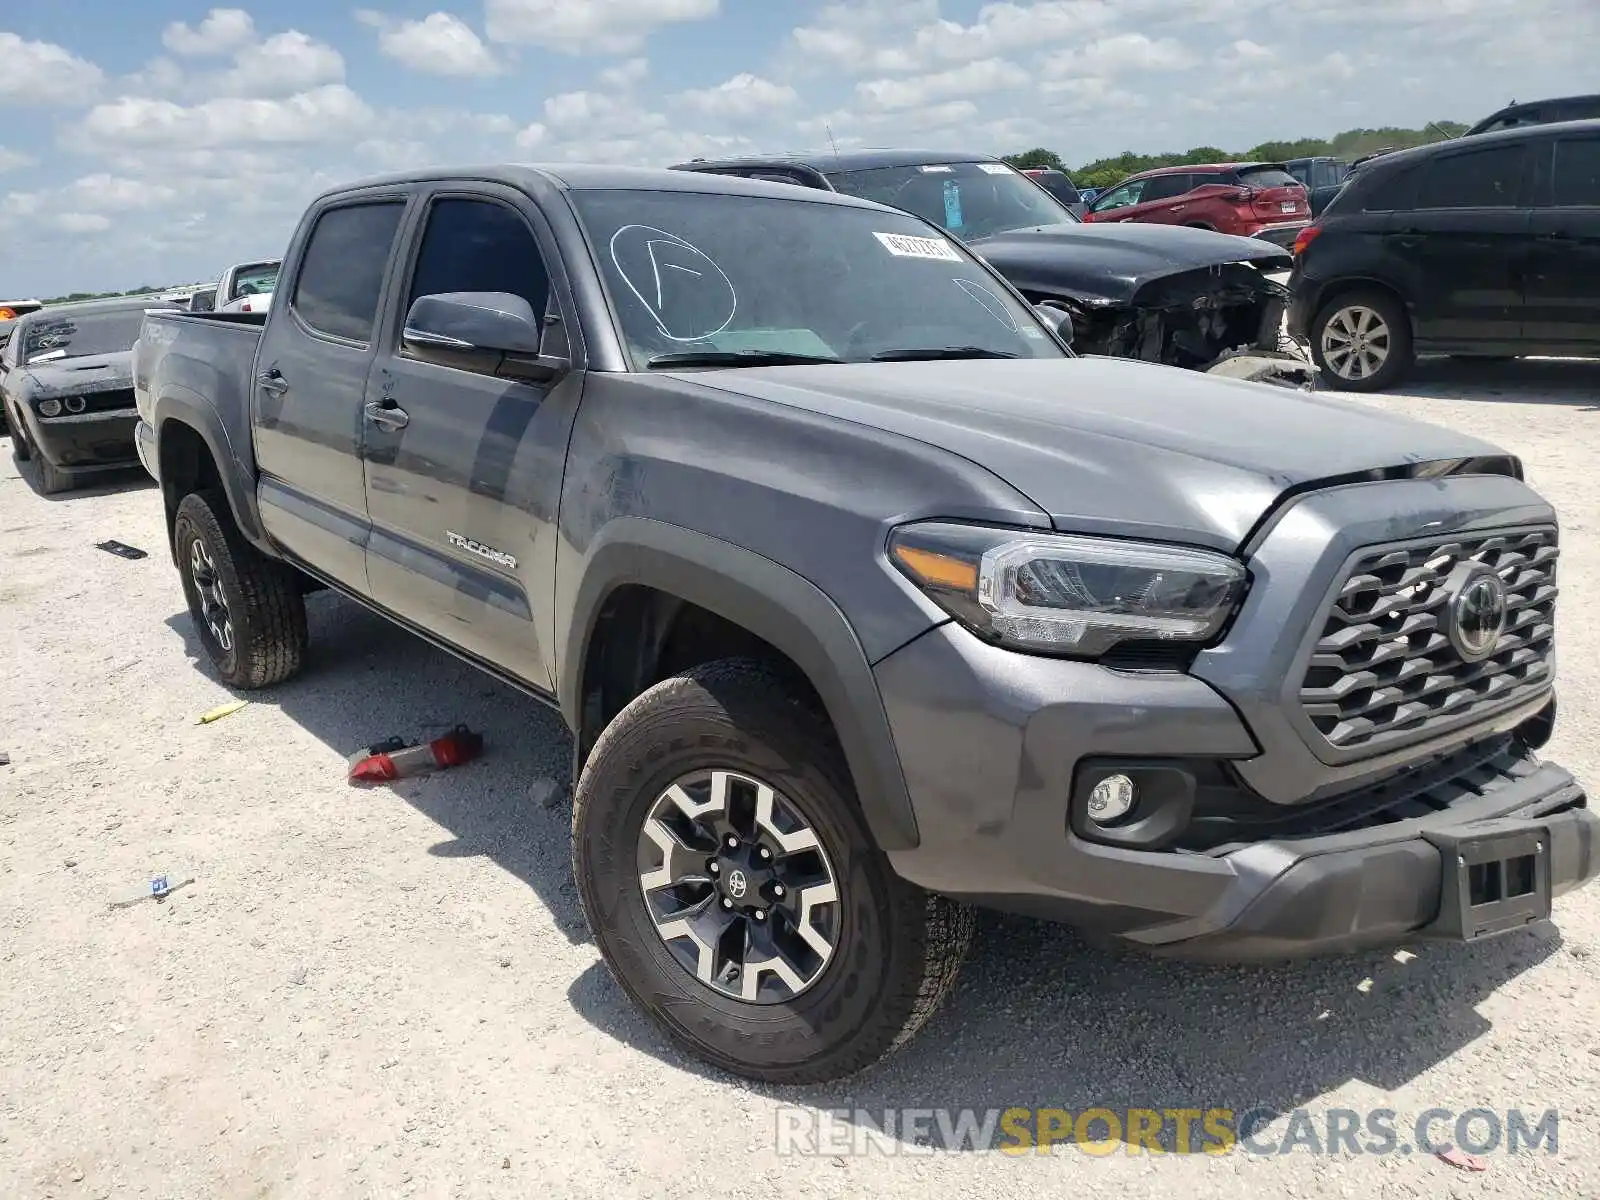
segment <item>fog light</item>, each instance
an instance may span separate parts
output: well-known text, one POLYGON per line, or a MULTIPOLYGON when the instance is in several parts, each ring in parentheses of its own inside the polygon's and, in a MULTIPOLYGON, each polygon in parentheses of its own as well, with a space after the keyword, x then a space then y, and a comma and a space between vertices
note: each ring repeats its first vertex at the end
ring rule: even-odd
POLYGON ((56 417, 62 412, 62 402, 57 399, 51 398, 42 400, 38 404, 38 412, 45 417, 56 417))
POLYGON ((1125 775, 1115 774, 1100 780, 1089 793, 1087 804, 1088 815, 1096 824, 1104 824, 1120 819, 1131 810, 1137 798, 1137 789, 1132 779, 1125 775))
POLYGON ((65 405, 68 412, 74 414, 80 414, 85 410, 86 404, 85 398, 81 397, 71 397, 65 400, 65 405))

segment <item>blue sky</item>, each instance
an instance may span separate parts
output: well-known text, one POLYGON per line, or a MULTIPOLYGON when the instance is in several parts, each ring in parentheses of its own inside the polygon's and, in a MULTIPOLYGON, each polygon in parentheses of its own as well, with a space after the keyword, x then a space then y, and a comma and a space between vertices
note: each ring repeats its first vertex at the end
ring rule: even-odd
POLYGON ((594 160, 664 165, 690 155, 812 147, 832 134, 841 145, 925 145, 1000 153, 1047 145, 1074 163, 1127 149, 1148 151, 1208 144, 1239 150, 1266 139, 1442 118, 1475 119, 1510 99, 1599 90, 1600 3, 1595 0, 998 0, 480 0, 247 0, 223 7, 172 0, 54 0, 7 5, 0 26, 0 293, 22 295, 174 284, 215 276, 227 262, 280 252, 304 203, 323 187, 386 169, 452 162, 594 160))

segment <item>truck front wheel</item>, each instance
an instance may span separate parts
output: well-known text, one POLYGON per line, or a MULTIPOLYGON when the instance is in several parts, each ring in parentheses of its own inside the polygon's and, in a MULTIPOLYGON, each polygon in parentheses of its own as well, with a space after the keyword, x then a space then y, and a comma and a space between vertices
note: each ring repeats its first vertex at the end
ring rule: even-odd
POLYGON ((189 494, 179 503, 174 528, 174 545, 186 600, 198 637, 224 683, 239 689, 257 689, 287 680, 302 668, 307 643, 306 613, 299 582, 291 568, 263 556, 239 536, 224 497, 210 492, 189 494))
POLYGON ((972 935, 971 910, 900 880, 871 840, 828 722, 782 673, 752 660, 723 660, 663 681, 637 697, 604 729, 581 774, 573 807, 573 865, 585 914, 607 964, 624 989, 679 1043, 704 1061, 746 1078, 777 1083, 817 1083, 854 1075, 905 1042, 929 1018, 952 986, 972 935))

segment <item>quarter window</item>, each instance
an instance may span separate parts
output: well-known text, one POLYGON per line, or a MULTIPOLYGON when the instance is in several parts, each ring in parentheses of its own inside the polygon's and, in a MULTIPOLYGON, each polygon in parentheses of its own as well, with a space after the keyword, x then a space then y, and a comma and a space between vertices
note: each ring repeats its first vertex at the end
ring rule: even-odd
POLYGON ((313 330, 364 344, 370 340, 380 300, 383 280, 404 209, 402 201, 346 205, 327 210, 317 220, 301 264, 292 302, 294 310, 313 330))
POLYGON ((1553 204, 1557 207, 1600 207, 1600 137, 1563 139, 1556 144, 1553 189, 1553 204))

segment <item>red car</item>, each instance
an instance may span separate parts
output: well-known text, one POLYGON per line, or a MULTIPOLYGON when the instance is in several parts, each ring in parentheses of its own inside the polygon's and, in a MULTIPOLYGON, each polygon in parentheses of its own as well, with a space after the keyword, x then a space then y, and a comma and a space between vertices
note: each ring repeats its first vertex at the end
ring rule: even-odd
POLYGON ((1084 219, 1089 222, 1128 221, 1182 225, 1237 235, 1259 237, 1282 246, 1290 246, 1299 232, 1312 220, 1307 191, 1284 166, 1273 162, 1171 166, 1138 173, 1096 197, 1084 219))

